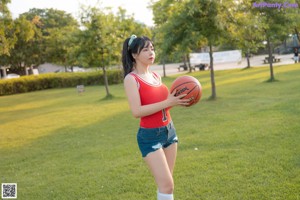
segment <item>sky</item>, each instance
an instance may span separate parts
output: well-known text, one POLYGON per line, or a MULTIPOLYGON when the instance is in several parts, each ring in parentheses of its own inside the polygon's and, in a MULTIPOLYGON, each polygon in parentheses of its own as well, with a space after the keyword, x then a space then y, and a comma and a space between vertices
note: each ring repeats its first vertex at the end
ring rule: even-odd
POLYGON ((80 5, 93 6, 101 8, 107 7, 111 7, 114 12, 116 12, 118 7, 121 7, 127 10, 127 14, 134 14, 134 18, 138 21, 145 23, 146 25, 153 26, 153 22, 152 17, 153 17, 151 9, 147 8, 151 0, 92 0, 11 0, 11 4, 8 4, 9 9, 12 14, 13 18, 17 18, 20 14, 28 11, 32 8, 39 8, 43 9, 48 8, 52 8, 65 11, 72 14, 76 19, 80 10, 80 5))

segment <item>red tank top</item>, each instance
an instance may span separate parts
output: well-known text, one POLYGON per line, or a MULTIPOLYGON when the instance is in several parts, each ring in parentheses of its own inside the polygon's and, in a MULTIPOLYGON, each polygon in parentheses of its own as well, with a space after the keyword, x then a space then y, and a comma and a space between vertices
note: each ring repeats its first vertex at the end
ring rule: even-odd
MULTIPOLYGON (((169 92, 168 88, 161 82, 159 75, 153 72, 152 74, 159 82, 159 84, 155 85, 147 82, 140 77, 136 74, 132 72, 133 73, 130 73, 136 80, 138 84, 141 103, 141 105, 146 105, 155 103, 160 102, 167 99, 169 92)), ((171 121, 170 111, 169 113, 170 108, 167 108, 147 116, 141 117, 140 122, 140 126, 144 128, 156 128, 160 127, 165 126, 171 121)))

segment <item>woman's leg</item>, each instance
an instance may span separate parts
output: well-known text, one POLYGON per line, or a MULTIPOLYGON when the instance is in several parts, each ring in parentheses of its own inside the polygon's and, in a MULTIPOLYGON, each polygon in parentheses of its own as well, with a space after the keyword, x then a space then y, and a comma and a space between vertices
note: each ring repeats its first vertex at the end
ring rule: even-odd
POLYGON ((173 172, 176 160, 177 152, 177 143, 174 143, 172 144, 168 147, 164 149, 164 151, 167 161, 169 168, 170 171, 173 176, 173 172))
POLYGON ((172 154, 168 152, 166 155, 164 151, 165 150, 160 149, 159 149, 154 152, 148 154, 144 159, 148 166, 155 179, 157 185, 160 193, 167 194, 172 194, 174 189, 174 184, 172 175, 168 162, 172 163, 174 159, 167 159, 167 155, 172 154))

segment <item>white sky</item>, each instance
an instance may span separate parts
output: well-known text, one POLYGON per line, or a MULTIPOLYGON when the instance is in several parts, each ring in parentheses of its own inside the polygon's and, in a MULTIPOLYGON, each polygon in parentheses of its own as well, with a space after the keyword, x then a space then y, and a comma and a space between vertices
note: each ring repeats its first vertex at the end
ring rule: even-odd
POLYGON ((11 2, 8 6, 11 13, 14 18, 17 18, 20 14, 28 11, 32 8, 39 8, 43 9, 48 8, 53 8, 66 11, 67 13, 71 13, 76 19, 80 9, 80 5, 93 6, 102 8, 107 7, 112 7, 113 12, 117 11, 117 7, 121 7, 127 10, 127 14, 134 14, 135 20, 140 21, 150 26, 153 26, 152 16, 153 17, 151 9, 147 8, 151 0, 11 0, 11 2))

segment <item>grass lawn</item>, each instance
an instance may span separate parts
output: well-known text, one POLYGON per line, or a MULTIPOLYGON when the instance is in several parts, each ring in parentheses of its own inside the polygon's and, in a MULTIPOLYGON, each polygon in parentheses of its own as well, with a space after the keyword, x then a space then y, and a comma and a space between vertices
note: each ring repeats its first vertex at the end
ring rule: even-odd
MULTIPOLYGON (((274 67, 276 82, 266 82, 269 78, 269 68, 265 67, 246 69, 215 71, 218 100, 212 101, 208 100, 211 94, 210 75, 208 71, 195 72, 191 74, 201 81, 203 88, 203 97, 198 104, 189 108, 175 107, 171 112, 180 142, 175 170, 175 200, 239 200, 300 199, 300 64, 274 67)), ((154 180, 142 159, 136 143, 136 132, 140 121, 131 116, 122 84, 110 86, 110 91, 115 97, 111 100, 104 100, 105 90, 102 86, 86 87, 86 91, 79 96, 75 88, 57 89, 0 97, 0 183, 18 183, 18 200, 128 200, 156 200, 156 188, 154 180)), ((176 76, 164 78, 165 83, 169 86, 176 76)))

